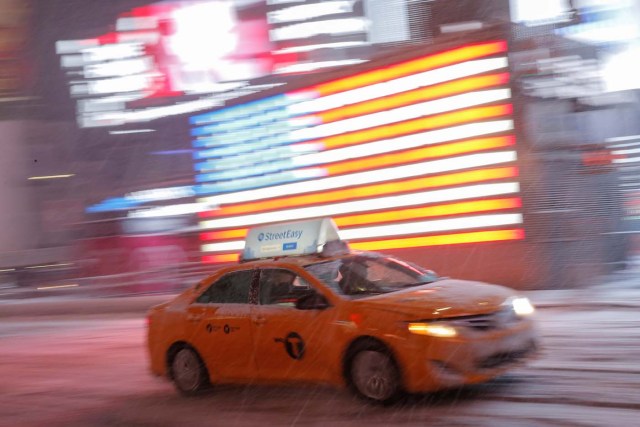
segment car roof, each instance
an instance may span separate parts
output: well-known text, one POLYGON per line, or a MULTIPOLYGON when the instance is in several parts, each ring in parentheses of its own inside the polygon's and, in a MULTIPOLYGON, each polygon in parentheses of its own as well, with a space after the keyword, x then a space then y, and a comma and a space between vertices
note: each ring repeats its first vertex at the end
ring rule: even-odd
POLYGON ((365 255, 377 257, 385 256, 379 253, 371 252, 351 251, 351 252, 328 257, 324 256, 316 255, 282 256, 284 257, 266 258, 238 263, 238 266, 264 267, 272 265, 276 263, 281 264, 292 264, 301 267, 313 264, 318 264, 361 255, 365 255))

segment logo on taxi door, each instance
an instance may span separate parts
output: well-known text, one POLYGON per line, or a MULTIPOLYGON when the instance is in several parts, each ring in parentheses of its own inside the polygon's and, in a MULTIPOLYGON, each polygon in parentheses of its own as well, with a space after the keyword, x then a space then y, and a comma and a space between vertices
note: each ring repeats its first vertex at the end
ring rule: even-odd
POLYGON ((294 332, 290 332, 285 338, 276 338, 273 340, 277 343, 283 343, 288 356, 295 360, 300 360, 303 358, 305 351, 305 344, 303 339, 298 333, 294 332))

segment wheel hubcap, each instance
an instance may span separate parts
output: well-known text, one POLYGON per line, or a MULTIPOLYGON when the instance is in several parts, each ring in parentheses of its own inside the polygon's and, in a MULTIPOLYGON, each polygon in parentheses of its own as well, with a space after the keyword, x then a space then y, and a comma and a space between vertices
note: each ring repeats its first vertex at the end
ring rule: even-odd
POLYGON ((200 378, 200 364, 195 354, 189 350, 181 350, 176 356, 173 363, 173 373, 174 379, 179 388, 183 390, 190 391, 196 390, 199 384, 200 378))
POLYGON ((390 397, 394 392, 397 386, 395 370, 392 362, 388 356, 377 351, 362 351, 354 358, 352 372, 352 377, 355 385, 362 394, 372 399, 379 400, 384 400, 390 397))

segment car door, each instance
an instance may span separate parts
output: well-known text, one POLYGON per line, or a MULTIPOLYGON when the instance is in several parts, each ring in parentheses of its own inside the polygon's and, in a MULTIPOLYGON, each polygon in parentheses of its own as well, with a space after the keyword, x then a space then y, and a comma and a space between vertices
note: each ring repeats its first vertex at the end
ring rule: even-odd
POLYGON ((208 287, 194 302, 187 310, 187 341, 192 343, 204 360, 210 374, 216 381, 251 378, 255 376, 257 371, 253 355, 253 342, 251 318, 250 299, 249 294, 256 271, 251 269, 229 272, 222 276, 208 287))
POLYGON ((256 352, 256 362, 260 378, 275 380, 320 380, 327 377, 330 368, 326 351, 332 335, 330 329, 335 310, 331 307, 306 310, 296 308, 297 299, 315 292, 321 300, 326 301, 310 283, 289 269, 267 268, 260 270, 258 300, 256 305, 252 306, 256 352))

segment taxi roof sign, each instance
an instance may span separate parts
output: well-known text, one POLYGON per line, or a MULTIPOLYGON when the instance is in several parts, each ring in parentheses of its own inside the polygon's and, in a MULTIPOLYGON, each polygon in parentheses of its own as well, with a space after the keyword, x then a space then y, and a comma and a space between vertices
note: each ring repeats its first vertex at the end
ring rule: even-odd
POLYGON ((336 250, 343 252, 348 250, 346 243, 342 245, 325 245, 331 242, 340 242, 337 226, 331 218, 321 218, 312 220, 263 226, 250 229, 245 240, 245 246, 242 256, 242 261, 265 258, 271 258, 283 256, 318 254, 326 254, 326 251, 330 246, 334 256, 336 250))

